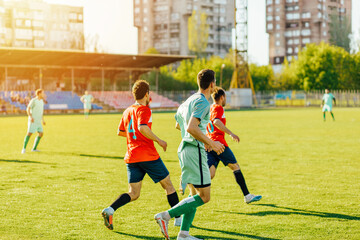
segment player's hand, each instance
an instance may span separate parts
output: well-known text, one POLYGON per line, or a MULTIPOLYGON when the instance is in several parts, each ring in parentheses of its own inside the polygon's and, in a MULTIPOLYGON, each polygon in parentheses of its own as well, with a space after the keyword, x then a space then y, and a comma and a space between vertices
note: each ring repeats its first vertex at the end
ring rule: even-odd
POLYGON ((46 122, 44 120, 42 121, 43 125, 46 125, 46 122))
POLYGON ((211 149, 217 153, 219 155, 224 152, 225 148, 225 146, 221 143, 218 141, 213 141, 211 147, 211 149))
POLYGON ((34 122, 34 118, 32 116, 31 118, 31 122, 33 123, 34 122))
POLYGON ((205 149, 207 152, 211 152, 212 150, 210 146, 206 144, 204 144, 205 149))
POLYGON ((167 148, 167 143, 164 141, 160 139, 159 139, 158 143, 163 149, 165 153, 167 148))
POLYGON ((240 143, 240 138, 236 135, 232 133, 231 132, 230 136, 232 139, 233 140, 238 143, 239 141, 240 143))
POLYGON ((322 108, 323 106, 321 103, 320 107, 322 108))

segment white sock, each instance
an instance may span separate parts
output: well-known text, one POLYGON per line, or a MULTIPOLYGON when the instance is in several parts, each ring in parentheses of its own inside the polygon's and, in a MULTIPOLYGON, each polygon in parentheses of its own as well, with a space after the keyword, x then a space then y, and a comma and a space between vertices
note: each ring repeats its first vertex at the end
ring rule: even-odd
POLYGON ((162 213, 162 217, 166 220, 169 221, 171 218, 170 214, 166 211, 162 213))
POLYGON ((190 236, 189 235, 189 231, 185 231, 181 230, 179 233, 179 235, 183 236, 184 237, 190 236))

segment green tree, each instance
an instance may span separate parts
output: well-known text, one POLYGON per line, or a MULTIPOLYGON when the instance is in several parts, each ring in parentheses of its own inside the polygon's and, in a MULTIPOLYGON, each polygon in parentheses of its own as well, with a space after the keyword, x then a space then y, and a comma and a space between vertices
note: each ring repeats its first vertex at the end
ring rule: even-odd
POLYGON ((274 75, 273 70, 271 65, 259 66, 255 64, 250 64, 249 68, 252 79, 254 86, 255 91, 260 91, 273 89, 272 88, 274 77, 274 75))
POLYGON ((144 53, 145 54, 160 54, 158 50, 154 47, 151 47, 147 49, 144 53))
POLYGON ((198 55, 202 55, 205 50, 206 50, 208 42, 209 30, 209 25, 207 22, 207 16, 206 14, 202 12, 198 12, 194 10, 191 15, 188 19, 188 44, 189 50, 193 52, 198 55))
POLYGON ((329 28, 330 38, 330 43, 337 46, 344 48, 346 51, 350 52, 350 42, 351 26, 347 16, 339 16, 338 14, 334 13, 330 15, 330 25, 329 23, 330 29, 329 28))

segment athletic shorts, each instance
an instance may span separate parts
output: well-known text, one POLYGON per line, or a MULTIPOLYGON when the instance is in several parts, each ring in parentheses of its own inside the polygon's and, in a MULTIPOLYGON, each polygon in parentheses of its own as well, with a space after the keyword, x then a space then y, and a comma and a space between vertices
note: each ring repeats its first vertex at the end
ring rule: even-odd
POLYGON ((332 106, 331 106, 325 104, 322 109, 322 112, 326 112, 327 111, 331 112, 332 110, 332 106))
POLYGON ((130 163, 126 164, 127 166, 128 183, 136 183, 142 181, 145 175, 148 174, 152 180, 156 183, 162 180, 168 176, 169 172, 161 159, 160 157, 158 160, 142 162, 134 163, 130 163))
POLYGON ((43 127, 41 123, 28 122, 28 133, 43 132, 43 127))
POLYGON ((181 147, 178 152, 178 155, 182 172, 181 178, 182 184, 193 184, 197 188, 201 188, 206 187, 211 185, 211 178, 209 168, 207 164, 207 158, 206 151, 198 145, 198 146, 191 144, 183 142, 181 147))
POLYGON ((84 109, 87 110, 91 110, 92 108, 92 104, 90 103, 85 103, 84 105, 84 109))
POLYGON ((226 166, 230 163, 233 164, 237 163, 237 161, 233 153, 229 147, 225 147, 225 148, 224 152, 219 155, 217 155, 217 153, 215 151, 207 152, 208 161, 207 161, 209 169, 212 165, 214 165, 216 169, 220 161, 226 166))

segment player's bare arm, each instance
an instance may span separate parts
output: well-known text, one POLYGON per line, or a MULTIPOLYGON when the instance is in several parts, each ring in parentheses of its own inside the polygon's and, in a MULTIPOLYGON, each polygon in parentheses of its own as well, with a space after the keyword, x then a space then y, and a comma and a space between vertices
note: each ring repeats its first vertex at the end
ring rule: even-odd
POLYGON ((166 151, 167 145, 167 143, 156 136, 147 125, 140 125, 138 128, 139 131, 147 138, 156 142, 162 147, 164 151, 166 151))
POLYGON ((119 136, 126 137, 126 133, 127 132, 123 131, 118 130, 117 135, 119 136))
POLYGON ((28 116, 30 117, 32 123, 33 121, 34 123, 34 120, 30 111, 30 106, 28 106, 26 110, 28 116))
POLYGON ((43 125, 46 125, 46 123, 43 117, 42 120, 43 125))
POLYGON ((239 142, 240 140, 240 138, 229 130, 223 123, 220 119, 215 119, 213 122, 213 123, 217 128, 226 133, 236 142, 239 142))
POLYGON ((336 101, 335 97, 333 98, 334 106, 336 106, 336 101))
POLYGON ((223 150, 225 149, 224 145, 217 141, 214 141, 209 138, 203 133, 199 127, 200 121, 198 118, 192 117, 191 116, 189 123, 188 128, 185 130, 189 133, 196 139, 199 141, 200 141, 206 145, 211 149, 215 151, 218 154, 220 154, 225 151, 223 150))
POLYGON ((178 122, 176 122, 175 127, 176 129, 181 130, 180 126, 178 122))

